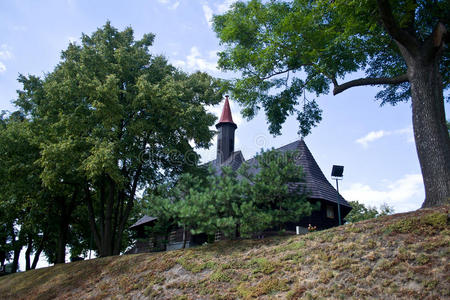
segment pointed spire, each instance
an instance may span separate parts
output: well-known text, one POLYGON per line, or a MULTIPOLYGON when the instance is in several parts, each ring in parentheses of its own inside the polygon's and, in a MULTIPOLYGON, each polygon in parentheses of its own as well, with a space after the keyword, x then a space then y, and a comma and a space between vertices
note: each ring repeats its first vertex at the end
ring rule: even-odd
POLYGON ((226 98, 225 101, 221 116, 219 121, 219 125, 221 123, 230 123, 235 124, 233 121, 230 107, 229 102, 229 96, 227 95, 224 97, 226 98))

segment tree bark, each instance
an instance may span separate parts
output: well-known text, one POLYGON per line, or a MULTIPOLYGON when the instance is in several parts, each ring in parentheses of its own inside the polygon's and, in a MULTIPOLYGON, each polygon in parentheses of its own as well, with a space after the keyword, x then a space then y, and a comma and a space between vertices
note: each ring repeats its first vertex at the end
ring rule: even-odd
POLYGON ((31 234, 27 234, 27 248, 25 254, 25 260, 26 264, 25 268, 26 270, 30 270, 31 268, 31 261, 30 257, 32 252, 33 242, 33 240, 31 234))
POLYGON ((64 213, 60 218, 57 244, 56 257, 55 264, 64 263, 65 263, 66 247, 68 233, 69 227, 68 221, 64 213))
POLYGON ((402 28, 394 18, 390 4, 388 0, 377 0, 378 10, 383 24, 388 34, 395 40, 408 68, 407 73, 411 88, 412 110, 412 119, 416 148, 425 188, 425 200, 421 207, 431 207, 450 203, 450 140, 446 126, 443 92, 443 84, 439 69, 439 65, 444 46, 444 42, 449 38, 444 24, 438 21, 430 36, 423 41, 419 40, 414 34, 413 23, 409 24, 408 29, 402 28))
POLYGON ((20 254, 22 247, 15 247, 14 249, 14 253, 12 267, 11 273, 16 273, 19 267, 19 260, 20 254))
POLYGON ((408 74, 411 87, 412 109, 412 120, 416 147, 425 187, 425 200, 422 207, 430 207, 450 203, 450 140, 446 124, 444 104, 442 79, 439 70, 439 62, 437 57, 430 61, 423 57, 413 59, 411 64, 408 67, 408 74))
POLYGON ((37 249, 36 249, 31 267, 31 269, 35 269, 39 260, 40 254, 42 253, 43 249, 48 237, 48 235, 47 231, 45 231, 37 249))

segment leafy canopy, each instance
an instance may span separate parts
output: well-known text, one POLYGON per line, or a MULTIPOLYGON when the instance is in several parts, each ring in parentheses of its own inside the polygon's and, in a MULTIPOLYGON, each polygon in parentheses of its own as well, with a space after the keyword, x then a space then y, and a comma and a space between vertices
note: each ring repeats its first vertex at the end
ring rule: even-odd
POLYGON ((20 76, 19 80, 23 85, 16 103, 33 124, 32 129, 38 140, 40 155, 36 163, 42 169, 40 176, 45 186, 53 191, 65 186, 84 201, 87 207, 92 232, 101 256, 118 254, 123 245, 122 237, 139 190, 168 181, 182 173, 196 168, 197 156, 193 147, 208 147, 215 132, 209 129, 216 117, 204 109, 221 101, 221 92, 218 81, 207 74, 199 72, 187 74, 170 65, 164 57, 151 54, 149 49, 154 39, 154 34, 146 34, 139 40, 135 40, 131 27, 120 32, 108 22, 91 35, 82 35, 81 44, 71 44, 62 53, 60 62, 53 71, 40 78, 35 76, 20 76))
POLYGON ((379 209, 369 206, 365 206, 364 204, 357 201, 349 201, 349 203, 352 207, 352 209, 348 215, 345 218, 346 221, 352 223, 369 219, 391 214, 394 213, 394 209, 386 204, 381 205, 379 209))
MULTIPOLYGON (((264 109, 269 123, 269 131, 274 134, 280 134, 281 125, 289 115, 296 114, 300 124, 299 132, 306 136, 321 118, 321 111, 315 101, 307 93, 318 95, 328 93, 331 83, 335 86, 334 94, 340 92, 337 81, 343 79, 357 71, 364 71, 368 77, 383 78, 395 78, 406 72, 406 65, 394 41, 384 30, 378 11, 377 2, 373 0, 350 1, 346 0, 300 0, 288 1, 274 0, 270 1, 252 0, 247 2, 239 1, 233 4, 230 10, 224 14, 214 17, 213 27, 225 49, 219 53, 219 66, 224 70, 240 71, 243 77, 232 81, 231 86, 234 97, 244 105, 243 113, 245 117, 252 118, 260 109, 264 109)), ((448 1, 408 0, 406 1, 390 1, 394 17, 402 28, 406 28, 421 40, 427 39, 437 21, 449 23, 450 4, 448 1)), ((399 102, 409 100, 410 96, 409 83, 404 81, 394 85, 388 85, 375 96, 382 104, 389 103, 394 105, 399 102)), ((447 47, 444 51, 440 64, 444 89, 448 88, 450 83, 450 70, 448 66, 450 51, 447 47)))

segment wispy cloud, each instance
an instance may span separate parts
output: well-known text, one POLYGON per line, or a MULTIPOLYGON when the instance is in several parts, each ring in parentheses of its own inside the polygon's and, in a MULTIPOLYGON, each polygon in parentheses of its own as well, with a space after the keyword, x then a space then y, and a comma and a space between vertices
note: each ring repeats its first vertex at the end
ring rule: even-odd
POLYGON ((202 56, 198 48, 194 46, 190 50, 190 54, 186 56, 186 60, 174 60, 173 63, 176 67, 186 68, 190 70, 213 71, 217 71, 217 55, 213 59, 210 54, 207 60, 202 56))
POLYGON ((210 27, 211 27, 213 14, 222 14, 229 10, 232 4, 236 2, 238 0, 226 0, 222 2, 214 5, 215 6, 210 6, 207 1, 204 1, 202 6, 204 15, 207 22, 210 27))
POLYGON ((407 141, 410 142, 414 142, 412 127, 408 127, 408 128, 390 131, 380 130, 376 131, 372 131, 365 135, 365 136, 358 139, 354 142, 361 144, 364 148, 368 148, 369 144, 370 143, 387 136, 396 135, 406 135, 407 137, 407 141))
POLYGON ((10 28, 14 31, 20 32, 23 32, 28 30, 28 27, 23 25, 15 25, 10 28))
POLYGON ((237 1, 238 0, 226 0, 219 4, 217 6, 217 14, 222 14, 226 12, 226 11, 230 9, 231 5, 237 1))
POLYGON ((179 1, 167 0, 158 0, 158 2, 164 5, 166 5, 169 10, 173 10, 177 9, 180 4, 180 1, 178 0, 179 1))
POLYGON ((421 174, 408 174, 397 180, 390 182, 385 182, 380 189, 374 188, 368 184, 356 183, 351 184, 349 188, 345 189, 341 192, 346 200, 357 201, 372 206, 379 206, 385 203, 391 206, 393 206, 396 212, 401 212, 414 210, 420 208, 422 202, 424 198, 424 190, 422 176, 421 174))
POLYGON ((167 8, 171 9, 169 10, 173 10, 177 9, 180 4, 180 1, 177 1, 175 2, 167 8))
POLYGON ((209 26, 211 26, 212 22, 213 12, 212 8, 207 4, 203 4, 203 6, 202 7, 205 18, 208 23, 209 26))
POLYGON ((8 45, 4 44, 3 44, 1 45, 0 46, 0 73, 6 72, 7 68, 4 62, 13 58, 13 55, 11 49, 8 45))
POLYGON ((8 60, 12 58, 13 56, 11 50, 9 46, 5 44, 2 44, 0 47, 0 59, 3 60, 8 60))

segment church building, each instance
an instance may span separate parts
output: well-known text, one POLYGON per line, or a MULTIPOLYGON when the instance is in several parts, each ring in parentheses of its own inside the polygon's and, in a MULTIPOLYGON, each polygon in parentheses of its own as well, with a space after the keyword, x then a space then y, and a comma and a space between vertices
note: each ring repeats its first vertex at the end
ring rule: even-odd
MULTIPOLYGON (((310 216, 301 218, 296 222, 290 224, 286 224, 286 230, 291 231, 295 231, 298 225, 306 232, 306 228, 310 225, 319 229, 324 229, 343 224, 343 220, 352 208, 349 204, 336 190, 330 183, 324 175, 304 141, 300 139, 274 150, 281 152, 297 152, 296 159, 297 165, 301 166, 303 171, 303 182, 302 186, 290 186, 290 189, 301 189, 307 196, 307 200, 313 203, 320 202, 320 209, 312 212, 310 216), (339 215, 342 219, 339 223, 339 215)), ((226 97, 221 116, 216 126, 218 131, 217 144, 217 152, 216 159, 206 163, 214 168, 217 175, 221 175, 222 167, 229 166, 235 172, 245 161, 250 167, 248 171, 258 173, 257 161, 255 157, 245 160, 241 151, 234 149, 235 143, 235 133, 238 127, 233 121, 228 96, 226 97)), ((186 232, 181 228, 173 231, 170 236, 169 241, 166 247, 167 250, 181 248, 181 245, 190 246, 201 244, 204 238, 200 236, 191 236, 190 232, 186 232)), ((139 233, 143 233, 145 226, 153 226, 157 219, 153 217, 144 216, 129 228, 139 233)), ((130 253, 147 252, 142 245, 130 253)), ((158 250, 164 250, 159 246, 158 250)))
MULTIPOLYGON (((301 226, 307 228, 309 224, 318 228, 316 229, 324 229, 339 225, 339 213, 341 217, 341 224, 344 224, 343 220, 352 208, 348 203, 336 190, 330 183, 324 175, 307 146, 302 138, 274 150, 281 152, 294 151, 298 152, 296 159, 296 164, 302 167, 304 179, 304 187, 289 187, 292 188, 301 188, 307 195, 308 202, 321 202, 320 210, 314 212, 309 216, 299 220, 296 224, 292 224, 292 226, 301 226), (339 207, 340 213, 338 211, 339 207)), ((230 166, 235 172, 244 162, 250 165, 250 172, 258 172, 257 167, 251 167, 257 165, 256 158, 245 159, 241 151, 234 149, 235 142, 235 133, 237 126, 233 121, 228 96, 226 97, 221 116, 216 126, 218 131, 217 155, 215 160, 209 162, 216 170, 219 175, 223 166, 230 166)))

